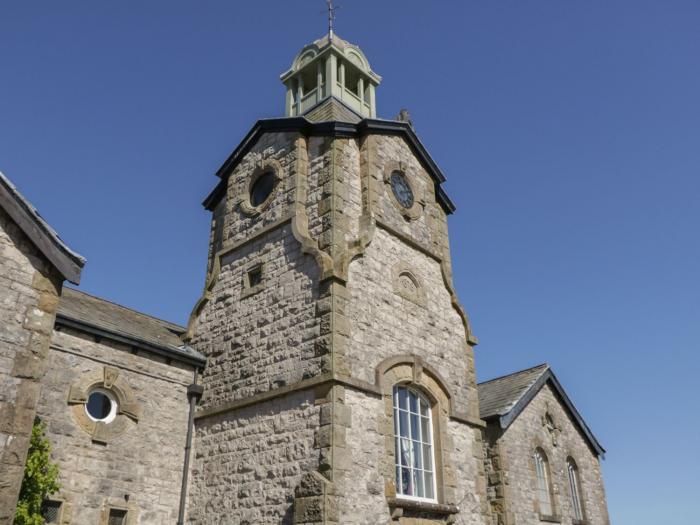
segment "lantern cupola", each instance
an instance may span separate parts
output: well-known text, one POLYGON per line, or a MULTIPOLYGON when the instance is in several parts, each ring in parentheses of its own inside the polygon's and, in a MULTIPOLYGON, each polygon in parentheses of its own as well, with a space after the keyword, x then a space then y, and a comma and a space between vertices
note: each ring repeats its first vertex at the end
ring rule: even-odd
POLYGON ((338 101, 362 118, 376 118, 375 90, 381 81, 381 77, 372 71, 366 57, 359 47, 348 42, 331 33, 304 47, 295 58, 290 69, 280 76, 287 89, 285 114, 289 117, 306 115, 330 99, 338 101))

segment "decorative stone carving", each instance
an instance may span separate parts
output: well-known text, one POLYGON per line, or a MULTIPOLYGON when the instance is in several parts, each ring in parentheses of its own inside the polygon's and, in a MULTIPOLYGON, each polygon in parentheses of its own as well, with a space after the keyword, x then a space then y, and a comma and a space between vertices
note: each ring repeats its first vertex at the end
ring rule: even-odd
POLYGON ((273 201, 278 192, 281 180, 282 166, 276 159, 265 159, 260 161, 255 168, 245 180, 244 187, 241 191, 241 195, 239 203, 240 210, 246 215, 251 217, 255 217, 261 214, 273 201), (260 204, 254 207, 251 201, 251 191, 257 179, 267 173, 272 173, 275 179, 272 190, 265 200, 260 204))
POLYGON ((93 441, 106 444, 129 430, 133 424, 137 423, 141 414, 141 407, 127 382, 120 374, 120 369, 108 366, 104 366, 102 370, 98 370, 81 377, 79 381, 70 386, 67 403, 72 406, 72 411, 75 422, 87 433, 91 436, 93 441), (117 416, 108 423, 100 421, 95 421, 88 416, 86 406, 90 393, 97 388, 107 390, 116 398, 117 408, 117 416))
POLYGON ((548 410, 542 417, 542 424, 545 429, 549 432, 553 446, 558 446, 558 437, 560 432, 560 428, 556 424, 548 410))
POLYGON ((426 300, 426 294, 421 282, 416 276, 416 272, 410 268, 408 264, 403 261, 401 261, 392 268, 393 291, 405 299, 425 308, 426 300))

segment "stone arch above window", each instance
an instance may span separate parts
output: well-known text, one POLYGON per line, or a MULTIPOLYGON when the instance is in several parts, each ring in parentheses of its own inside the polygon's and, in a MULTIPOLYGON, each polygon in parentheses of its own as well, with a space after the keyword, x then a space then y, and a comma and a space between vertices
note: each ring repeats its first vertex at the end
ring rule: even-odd
POLYGON ((579 473, 579 469, 577 464, 573 457, 569 455, 566 460, 567 477, 568 477, 571 500, 574 524, 585 523, 585 518, 584 501, 581 483, 581 477, 579 473))
POLYGON ((537 508, 541 518, 548 518, 555 516, 554 494, 551 475, 551 470, 548 457, 543 448, 538 446, 534 451, 533 456, 536 486, 536 498, 537 508))
POLYGON ((425 308, 426 302, 426 293, 422 283, 417 274, 407 263, 401 261, 392 267, 392 280, 394 292, 405 299, 425 308))
POLYGON ((257 164, 250 174, 246 177, 241 190, 240 204, 239 205, 241 212, 248 216, 255 217, 259 215, 268 208, 274 199, 278 192, 282 175, 282 166, 276 159, 264 159, 257 164), (264 197, 258 197, 259 194, 264 194, 264 197))
POLYGON ((70 387, 68 398, 68 404, 72 406, 72 411, 75 422, 87 433, 91 436, 93 441, 106 444, 126 432, 139 420, 141 413, 141 407, 135 397, 131 388, 121 374, 119 369, 105 365, 101 370, 94 371, 83 376, 70 387), (95 407, 87 407, 94 393, 104 395, 112 405, 105 407, 104 417, 95 412, 95 407))
POLYGON ((446 515, 457 513, 455 489, 444 483, 444 479, 450 479, 456 475, 451 464, 442 458, 449 458, 454 453, 452 440, 448 438, 447 427, 451 409, 451 395, 440 375, 417 356, 406 355, 385 359, 376 368, 376 381, 384 401, 385 416, 379 432, 385 437, 385 451, 379 464, 380 473, 384 477, 387 501, 390 508, 401 508, 404 517, 420 516, 420 501, 415 502, 421 498, 404 498, 401 490, 397 490, 396 455, 397 451, 394 421, 395 406, 394 401, 395 388, 405 388, 418 394, 430 404, 430 417, 432 433, 434 480, 434 492, 421 500, 431 502, 431 509, 435 512, 446 515))

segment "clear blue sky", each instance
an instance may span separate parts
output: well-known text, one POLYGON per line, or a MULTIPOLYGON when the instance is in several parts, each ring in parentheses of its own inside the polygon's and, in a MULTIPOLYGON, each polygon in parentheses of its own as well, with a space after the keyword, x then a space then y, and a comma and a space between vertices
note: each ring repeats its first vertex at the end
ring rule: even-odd
MULTIPOLYGON (((384 81, 377 92, 379 116, 391 119, 403 106, 410 109, 418 133, 448 178, 446 189, 459 208, 450 221, 456 286, 482 344, 475 349, 480 380, 548 361, 609 453, 603 464, 611 514, 614 525, 690 524, 698 521, 700 426, 698 404, 700 313, 700 1, 465 1, 443 2, 344 0, 337 22, 337 34, 360 45, 384 81)), ((0 167, 70 244, 88 258, 82 289, 168 319, 184 322, 203 285, 209 217, 199 204, 216 182, 214 172, 258 118, 283 115, 284 91, 278 79, 301 46, 325 33, 321 0, 247 2, 3 2, 0 12, 0 167)))

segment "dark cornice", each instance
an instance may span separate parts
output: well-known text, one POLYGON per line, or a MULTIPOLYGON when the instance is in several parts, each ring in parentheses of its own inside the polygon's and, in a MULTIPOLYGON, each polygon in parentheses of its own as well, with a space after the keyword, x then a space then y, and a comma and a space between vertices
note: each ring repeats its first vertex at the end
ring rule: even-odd
POLYGON ((42 217, 34 207, 1 172, 0 174, 0 206, 18 226, 44 256, 53 265, 63 278, 75 284, 79 284, 80 276, 86 259, 74 252, 60 239, 58 235, 42 217))
POLYGON ((212 210, 224 194, 228 177, 236 166, 264 133, 275 132, 298 132, 305 136, 326 136, 348 138, 358 138, 372 134, 400 136, 404 138, 413 152, 422 163, 434 181, 437 201, 448 215, 457 209, 440 185, 447 180, 437 165, 419 139, 410 125, 406 122, 375 119, 365 119, 355 124, 340 121, 312 122, 303 117, 285 117, 287 118, 264 119, 257 122, 215 174, 222 179, 202 203, 207 210, 212 210))
POLYGON ((605 451, 583 419, 575 407, 551 369, 547 369, 520 398, 510 411, 500 416, 494 416, 483 419, 490 420, 497 420, 503 430, 507 429, 512 423, 535 397, 545 384, 549 383, 561 400, 565 408, 568 410, 574 421, 582 432, 591 447, 600 457, 604 457, 605 451))
POLYGON ((153 353, 164 357, 200 368, 204 367, 206 363, 206 359, 204 356, 194 355, 186 350, 181 349, 173 346, 157 344, 138 337, 133 335, 106 329, 81 320, 76 319, 60 314, 56 314, 56 326, 63 326, 99 337, 132 346, 144 351, 153 353))

